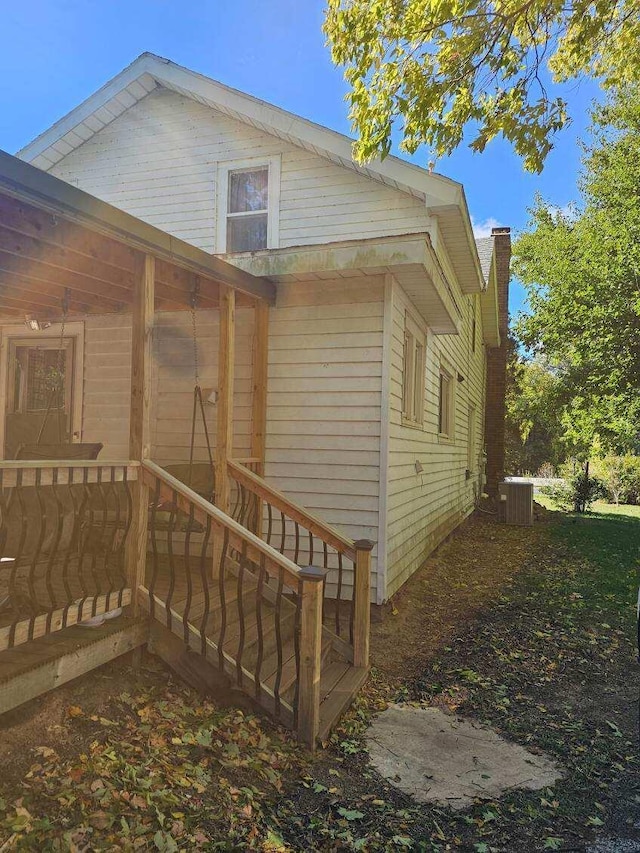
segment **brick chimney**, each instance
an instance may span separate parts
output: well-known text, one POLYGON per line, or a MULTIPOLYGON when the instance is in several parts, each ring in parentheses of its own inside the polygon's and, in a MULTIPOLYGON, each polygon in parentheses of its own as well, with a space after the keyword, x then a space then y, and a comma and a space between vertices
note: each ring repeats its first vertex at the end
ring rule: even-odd
POLYGON ((511 249, 510 227, 498 227, 492 229, 494 260, 496 274, 501 346, 487 350, 487 377, 485 419, 486 473, 486 490, 490 497, 497 497, 499 482, 504 478, 505 450, 505 402, 507 359, 508 351, 507 341, 509 321, 508 307, 511 249))

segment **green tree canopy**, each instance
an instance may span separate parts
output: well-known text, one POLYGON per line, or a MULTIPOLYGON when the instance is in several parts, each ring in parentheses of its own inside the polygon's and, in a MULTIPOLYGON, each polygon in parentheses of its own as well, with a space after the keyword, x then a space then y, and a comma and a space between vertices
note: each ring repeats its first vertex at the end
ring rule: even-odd
POLYGON ((565 460, 568 450, 562 440, 564 432, 562 420, 563 402, 561 381, 541 359, 525 359, 513 346, 509 365, 506 404, 506 453, 505 468, 509 474, 536 474, 545 463, 557 468, 565 460))
POLYGON ((585 456, 596 435, 603 445, 618 451, 637 448, 640 408, 640 167, 640 88, 627 86, 594 114, 593 143, 586 151, 581 185, 583 204, 563 213, 537 199, 528 229, 514 244, 513 270, 527 287, 530 309, 517 325, 518 336, 529 351, 545 357, 561 381, 566 395, 564 410, 565 439, 585 456))
POLYGON ((620 86, 640 80, 640 0, 402 0, 329 0, 324 27, 335 63, 346 67, 345 76, 350 85, 350 116, 358 138, 354 148, 355 158, 363 162, 377 155, 385 156, 390 152, 392 128, 397 119, 402 122, 402 149, 412 154, 424 143, 437 158, 452 152, 462 141, 465 127, 474 126, 471 148, 481 152, 489 141, 500 134, 512 143, 528 170, 539 172, 552 145, 553 135, 569 121, 565 99, 551 94, 545 82, 551 75, 551 85, 585 76, 598 77, 605 86, 620 86))

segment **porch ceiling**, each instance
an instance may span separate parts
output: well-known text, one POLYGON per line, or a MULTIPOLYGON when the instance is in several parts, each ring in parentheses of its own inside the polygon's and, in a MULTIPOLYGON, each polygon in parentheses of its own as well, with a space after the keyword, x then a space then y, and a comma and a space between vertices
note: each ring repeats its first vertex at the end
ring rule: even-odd
POLYGON ((331 243, 322 245, 302 246, 248 253, 227 255, 228 260, 243 269, 274 282, 299 281, 299 282, 339 278, 350 279, 366 276, 392 274, 409 296, 434 334, 458 334, 462 314, 452 287, 440 265, 428 233, 416 233, 406 235, 331 243))
POLYGON ((0 150, 0 315, 19 316, 37 312, 46 318, 60 316, 63 297, 68 293, 69 314, 128 312, 133 301, 134 283, 143 253, 156 257, 155 310, 182 310, 190 308, 192 294, 197 288, 199 308, 211 308, 219 306, 220 284, 237 290, 237 305, 253 304, 258 300, 274 303, 275 285, 229 264, 163 232, 0 150))

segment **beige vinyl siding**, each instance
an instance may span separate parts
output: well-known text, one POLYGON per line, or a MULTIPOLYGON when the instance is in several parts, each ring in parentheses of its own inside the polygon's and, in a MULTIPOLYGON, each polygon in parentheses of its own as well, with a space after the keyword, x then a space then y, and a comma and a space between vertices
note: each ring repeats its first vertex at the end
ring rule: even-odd
POLYGON ((401 287, 394 281, 391 289, 392 321, 389 373, 390 418, 389 422, 387 520, 387 576, 386 597, 392 595, 421 564, 429 553, 472 509, 480 488, 480 467, 478 463, 472 479, 467 480, 465 474, 467 468, 469 405, 475 406, 476 459, 480 458, 483 443, 482 418, 484 401, 485 359, 480 320, 478 316, 476 353, 471 352, 472 297, 459 296, 463 314, 461 334, 436 336, 427 331, 424 422, 422 428, 402 425, 402 380, 405 312, 417 313, 401 287), (450 440, 438 435, 439 368, 442 362, 453 372, 454 418, 453 436, 450 440), (416 473, 416 461, 424 468, 421 473, 416 473), (456 381, 458 372, 465 378, 463 382, 456 381))
MULTIPOLYGON (((277 306, 270 311, 266 475, 269 482, 352 538, 378 539, 380 462, 380 427, 382 372, 383 279, 378 277, 356 282, 331 281, 279 284, 277 306)), ((375 601, 377 562, 374 550, 372 596, 375 601)), ((350 565, 347 583, 353 581, 350 565)))
POLYGON ((217 162, 281 156, 279 243, 281 247, 426 231, 431 223, 424 204, 405 193, 384 185, 170 91, 157 88, 52 167, 51 173, 205 250, 216 252, 216 174, 217 162))
MULTIPOLYGON (((82 441, 104 443, 101 459, 127 459, 129 452, 129 421, 131 366, 131 315, 88 316, 85 320, 82 441)), ((152 457, 158 464, 187 461, 189 457, 194 384, 192 328, 190 312, 161 312, 156 315, 153 346, 152 457)), ((242 457, 250 454, 253 340, 254 330, 253 309, 238 309, 236 317, 236 347, 234 401, 235 455, 242 457)), ((199 311, 197 317, 198 353, 201 386, 208 396, 217 385, 219 318, 218 311, 199 311)), ((204 461, 208 459, 202 421, 197 418, 195 460, 204 461)), ((211 443, 215 447, 216 423, 216 405, 204 404, 211 443)))
POLYGON ((131 315, 113 315, 89 316, 84 320, 84 367, 82 441, 87 442, 102 442, 104 446, 99 458, 126 461, 129 457, 129 415, 131 396, 131 352, 132 330, 131 315))
MULTIPOLYGON (((156 315, 156 326, 154 330, 154 409, 152 443, 152 458, 159 464, 188 461, 193 407, 194 359, 191 314, 186 312, 161 312, 156 315)), ((235 357, 234 368, 234 456, 243 457, 250 455, 252 391, 252 372, 254 333, 254 309, 244 308, 236 311, 235 357)), ((197 311, 197 330, 199 377, 205 400, 217 386, 219 335, 219 311, 197 311)), ((194 458, 198 461, 207 461, 208 457, 201 415, 198 410, 196 425, 196 438, 194 458)), ((217 406, 205 401, 205 411, 211 444, 215 448, 217 406)))

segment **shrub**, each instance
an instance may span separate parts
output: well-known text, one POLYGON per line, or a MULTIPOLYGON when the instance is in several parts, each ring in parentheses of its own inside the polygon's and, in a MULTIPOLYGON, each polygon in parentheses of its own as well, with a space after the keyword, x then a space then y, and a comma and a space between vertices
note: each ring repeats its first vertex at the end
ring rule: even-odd
POLYGON ((609 500, 615 503, 636 504, 640 503, 640 457, 632 455, 618 456, 610 455, 601 460, 597 460, 594 464, 595 473, 602 479, 606 487, 609 500))
POLYGON ((589 476, 583 471, 579 471, 567 478, 564 483, 541 488, 542 493, 548 496, 563 510, 585 513, 594 501, 606 497, 607 493, 606 487, 602 480, 597 477, 589 476))

